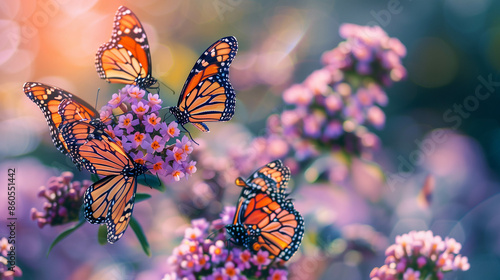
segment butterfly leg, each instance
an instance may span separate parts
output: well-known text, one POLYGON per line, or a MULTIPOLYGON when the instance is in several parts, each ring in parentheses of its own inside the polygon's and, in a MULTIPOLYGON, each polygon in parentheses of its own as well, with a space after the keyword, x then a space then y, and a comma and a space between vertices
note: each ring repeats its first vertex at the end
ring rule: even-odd
MULTIPOLYGON (((168 112, 164 114, 163 119, 164 120, 166 121, 168 119, 174 115, 168 111, 168 112), (165 116, 170 115, 167 117, 165 116)), ((168 108, 170 107, 165 107, 168 108)))
POLYGON ((184 126, 184 125, 181 124, 181 126, 185 131, 186 132, 188 133, 189 137, 191 140, 192 141, 197 145, 199 146, 199 145, 193 138, 191 134, 184 126))
POLYGON ((164 83, 160 81, 158 82, 160 83, 165 87, 169 89, 171 92, 172 90, 173 95, 175 95, 175 91, 170 87, 164 83))
MULTIPOLYGON (((156 176, 159 183, 160 184, 156 187, 160 187, 162 184, 161 179, 160 181, 159 176, 157 172, 156 176)), ((150 188, 152 189, 151 185, 150 188)))

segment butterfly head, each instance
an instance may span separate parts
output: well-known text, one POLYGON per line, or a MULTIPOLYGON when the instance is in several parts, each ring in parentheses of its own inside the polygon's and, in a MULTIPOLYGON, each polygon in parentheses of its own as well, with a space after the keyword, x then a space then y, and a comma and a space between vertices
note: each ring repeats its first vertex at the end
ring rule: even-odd
POLYGON ((158 82, 156 78, 155 78, 150 75, 149 75, 144 78, 140 77, 137 77, 136 80, 136 85, 142 89, 148 89, 150 88, 158 82))
POLYGON ((144 165, 140 163, 136 162, 134 162, 134 167, 136 168, 134 168, 138 174, 139 175, 145 174, 149 169, 144 165))
POLYGON ((173 114, 177 121, 180 125, 184 125, 184 124, 188 123, 188 119, 189 117, 187 113, 183 111, 182 111, 176 106, 175 106, 168 108, 172 115, 173 114))
POLYGON ((230 237, 229 240, 230 240, 237 245, 242 246, 246 246, 248 243, 248 237, 247 232, 244 227, 240 224, 231 224, 225 226, 226 231, 230 237))

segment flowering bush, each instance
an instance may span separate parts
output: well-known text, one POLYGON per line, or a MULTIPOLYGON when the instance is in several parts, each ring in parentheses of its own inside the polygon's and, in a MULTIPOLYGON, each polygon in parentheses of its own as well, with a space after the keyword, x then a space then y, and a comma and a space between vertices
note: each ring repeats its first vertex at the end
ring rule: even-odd
POLYGON ((107 119, 107 133, 123 146, 126 152, 137 162, 146 165, 153 174, 157 174, 168 182, 178 181, 182 178, 187 178, 196 171, 196 162, 192 161, 189 156, 193 150, 193 142, 185 136, 180 137, 180 132, 177 122, 173 121, 169 123, 162 121, 159 115, 159 111, 163 102, 157 94, 148 93, 146 98, 146 91, 136 86, 127 85, 116 93, 107 104, 101 108, 101 119, 107 119))
MULTIPOLYGON (((345 24, 340 27, 340 34, 345 40, 322 55, 320 68, 281 92, 283 112, 267 117, 264 136, 252 138, 243 124, 231 122, 220 126, 215 134, 204 134, 198 146, 182 134, 176 121, 166 122, 161 111, 163 103, 159 96, 129 84, 119 90, 101 110, 101 119, 106 120, 106 130, 136 162, 143 164, 164 182, 182 181, 181 185, 169 188, 167 194, 155 195, 148 204, 135 208, 130 224, 145 252, 153 259, 137 258, 137 241, 90 251, 89 243, 95 243, 95 238, 82 238, 67 248, 53 252, 47 262, 64 259, 66 271, 54 270, 41 260, 37 261, 39 246, 29 246, 34 257, 19 255, 26 278, 32 278, 39 273, 55 273, 60 277, 159 279, 288 279, 345 279, 368 278, 374 256, 381 255, 388 246, 386 234, 392 231, 395 224, 414 214, 411 202, 415 198, 411 188, 389 195, 385 190, 382 169, 370 162, 381 142, 374 132, 384 127, 387 118, 382 108, 388 104, 387 88, 404 79, 407 75, 401 61, 406 55, 406 49, 398 39, 389 37, 381 28, 345 24), (234 187, 234 179, 276 159, 282 159, 295 175, 289 186, 298 207, 307 220, 307 231, 300 255, 287 264, 271 257, 267 251, 252 251, 238 247, 229 241, 225 226, 232 223, 235 207, 223 208, 224 202, 241 191, 234 187), (172 233, 187 219, 191 222, 177 246, 172 251, 172 233), (78 263, 82 258, 95 260, 83 266, 78 263), (113 262, 109 256, 116 252, 123 254, 113 262), (119 265, 133 258, 133 265, 119 265), (145 232, 135 218, 140 218, 145 232)), ((412 232, 396 237, 396 243, 387 249, 385 264, 371 271, 370 279, 442 279, 447 271, 469 270, 468 258, 460 255, 461 245, 453 239, 434 236, 432 232, 412 232)), ((277 35, 256 44, 258 51, 244 53, 235 72, 241 79, 234 79, 238 88, 253 86, 261 80, 273 85, 282 85, 289 81, 296 61, 294 50, 305 49, 307 35, 288 23, 288 18, 300 26, 307 26, 295 9, 280 9, 279 16, 272 19, 292 32, 267 32, 277 35), (270 66, 276 54, 280 56, 281 72, 270 66), (285 43, 290 35, 296 35, 294 44, 285 43)), ((72 182, 72 173, 64 173, 59 177, 53 178, 38 193, 46 202, 41 211, 31 209, 31 217, 38 222, 39 227, 59 225, 78 220, 84 192, 90 181, 72 182)), ((437 176, 453 182, 470 182, 477 178, 463 171, 460 179, 449 177, 432 166, 445 166, 450 170, 451 162, 460 162, 465 170, 473 152, 438 155, 438 147, 433 145, 433 155, 417 167, 438 172, 437 176), (457 154, 465 154, 463 160, 457 154)), ((10 273, 5 253, 7 241, 4 237, 0 242, 0 280, 22 275, 20 269, 10 273)), ((432 216, 432 203, 440 200, 431 187, 421 194, 426 200, 422 209, 432 216)), ((87 222, 83 219, 57 237, 50 247, 87 222)), ((444 204, 438 214, 440 218, 459 219, 444 204)), ((379 154, 384 168, 391 169, 390 152, 379 154)), ((249 106, 248 115, 281 105, 270 102, 255 111, 249 106)), ((22 230, 23 243, 34 244, 27 230, 22 230)), ((136 193, 135 203, 153 197, 149 194, 136 193)), ((106 234, 101 226, 98 236, 99 243, 105 243, 106 234)), ((414 184, 419 174, 409 175, 404 179, 414 184)), ((463 217, 462 225, 472 228, 476 225, 463 217)), ((447 201, 456 210, 455 196, 449 196, 447 201)), ((481 240, 477 247, 482 249, 490 240, 481 240)), ((47 244, 46 236, 40 235, 40 244, 47 244)), ((472 205, 480 206, 476 195, 472 205)), ((19 228, 27 229, 20 218, 19 228)), ((463 151, 460 146, 452 151, 463 151)), ((463 216, 465 207, 458 212, 463 216)), ((470 160, 474 165, 481 161, 470 160)))
POLYGON ((396 279, 443 279, 445 272, 460 270, 465 271, 470 268, 467 257, 460 255, 461 245, 455 239, 446 237, 444 240, 439 236, 434 236, 431 231, 413 231, 396 237, 396 243, 388 247, 386 251, 386 256, 385 265, 378 268, 374 268, 370 274, 371 280, 396 279))
POLYGON ((236 248, 230 245, 226 237, 224 226, 231 223, 235 212, 235 207, 226 207, 221 214, 219 219, 210 223, 203 219, 196 219, 191 222, 191 227, 186 229, 184 237, 180 245, 173 250, 173 254, 168 258, 168 262, 171 272, 165 275, 164 280, 181 279, 248 279, 253 278, 278 280, 287 279, 287 271, 281 261, 273 261, 269 256, 269 252, 260 250, 255 255, 247 249, 236 248))
POLYGON ((80 182, 76 181, 72 183, 73 173, 69 172, 64 172, 58 177, 51 177, 46 187, 42 186, 39 191, 38 196, 46 198, 48 200, 44 204, 43 208, 44 212, 39 211, 34 208, 31 209, 31 219, 37 221, 39 227, 42 228, 46 225, 54 226, 66 224, 78 220, 81 206, 83 202, 83 196, 87 187, 91 186, 91 182, 87 180, 80 182))

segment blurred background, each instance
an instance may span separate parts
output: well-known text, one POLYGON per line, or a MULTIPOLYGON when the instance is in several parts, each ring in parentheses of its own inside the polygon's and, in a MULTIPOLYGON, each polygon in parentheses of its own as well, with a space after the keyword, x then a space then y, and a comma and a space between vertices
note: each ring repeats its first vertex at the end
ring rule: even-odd
MULTIPOLYGON (((407 55, 401 62, 407 70, 407 78, 387 89, 388 105, 381 109, 385 112, 385 127, 371 130, 380 138, 380 146, 367 163, 363 158, 353 159, 346 171, 350 179, 342 183, 325 181, 308 185, 307 175, 303 181, 304 171, 298 170, 292 183, 295 206, 305 216, 307 233, 299 252, 290 262, 290 279, 367 279, 372 268, 383 264, 385 247, 394 242, 395 236, 413 230, 432 230, 435 234, 453 237, 463 244, 462 254, 469 257, 471 270, 447 276, 456 279, 498 279, 500 275, 500 220, 495 217, 499 210, 500 132, 498 108, 500 101, 500 18, 500 2, 491 0, 397 1, 380 0, 322 1, 179 0, 109 1, 37 0, 17 0, 0 2, 0 120, 0 167, 0 179, 7 181, 7 168, 17 169, 17 259, 26 279, 160 279, 166 271, 166 258, 178 243, 191 218, 202 217, 215 218, 224 205, 234 205, 239 191, 232 183, 237 176, 247 176, 262 164, 247 162, 249 170, 241 170, 223 179, 210 177, 210 195, 190 180, 171 185, 165 194, 144 188, 153 198, 136 206, 134 215, 141 223, 152 246, 153 257, 146 257, 131 231, 116 245, 98 246, 96 238, 97 226, 88 224, 63 241, 46 257, 48 246, 66 226, 39 228, 29 217, 31 207, 42 209, 43 201, 37 197, 38 188, 63 171, 73 171, 77 180, 89 179, 89 173, 77 171, 68 159, 56 150, 51 141, 43 115, 23 93, 22 85, 28 81, 45 83, 63 88, 93 104, 100 88, 96 109, 105 104, 122 85, 109 84, 97 77, 94 64, 95 53, 99 46, 110 39, 113 18, 118 6, 125 5, 139 17, 146 30, 151 48, 152 74, 170 88, 162 85, 160 94, 165 106, 175 105, 187 75, 199 55, 212 43, 222 37, 232 35, 238 39, 239 50, 230 72, 231 81, 237 93, 236 114, 230 122, 210 124, 211 134, 194 134, 202 143, 198 171, 203 172, 202 159, 211 164, 231 165, 220 140, 227 136, 238 145, 245 146, 255 137, 265 135, 267 118, 283 109, 282 93, 293 84, 302 83, 311 72, 322 67, 321 55, 337 46, 342 40, 338 31, 341 24, 377 25, 406 45, 407 55), (210 200, 217 198, 216 205, 186 203, 191 192, 198 192, 210 200), (441 143, 427 141, 438 128, 447 138, 441 143), (422 203, 418 194, 432 180, 433 190, 422 203), (425 154, 414 164, 407 164, 415 150, 425 154), (335 240, 345 240, 340 250, 335 240)), ((7 209, 7 201, 2 193, 0 208, 7 209)), ((0 226, 0 237, 8 235, 5 226, 0 226)), ((0 210, 2 221, 7 211, 0 210)))

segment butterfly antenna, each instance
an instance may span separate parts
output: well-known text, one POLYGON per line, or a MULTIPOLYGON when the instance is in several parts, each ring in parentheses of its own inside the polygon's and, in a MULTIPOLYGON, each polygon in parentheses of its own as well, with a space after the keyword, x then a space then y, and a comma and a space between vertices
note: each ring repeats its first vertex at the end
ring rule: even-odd
POLYGON ((266 266, 264 267, 268 268, 273 266, 272 265, 276 262, 276 257, 274 257, 270 263, 266 266))
POLYGON ((159 81, 159 82, 171 91, 172 91, 173 95, 175 95, 175 91, 170 87, 161 81, 159 81))
POLYGON ((145 183, 152 189, 151 185, 147 182, 147 178, 145 173, 143 174, 145 183))
POLYGON ((216 234, 217 230, 213 230, 207 237, 207 239, 210 239, 216 234))
POLYGON ((97 108, 98 98, 99 98, 100 88, 98 88, 96 96, 95 107, 93 108, 97 108))

